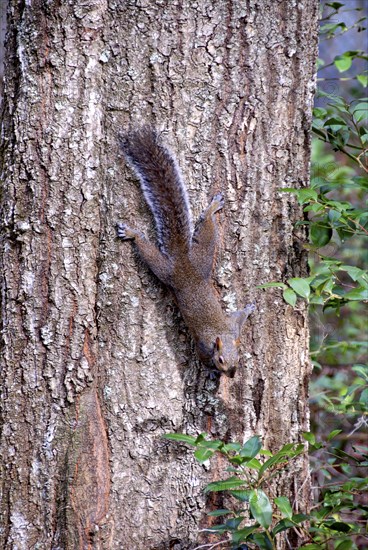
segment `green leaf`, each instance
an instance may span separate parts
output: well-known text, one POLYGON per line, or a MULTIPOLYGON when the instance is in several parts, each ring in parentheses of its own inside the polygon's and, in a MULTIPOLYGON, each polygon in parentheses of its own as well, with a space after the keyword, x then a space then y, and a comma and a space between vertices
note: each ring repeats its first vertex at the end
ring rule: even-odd
MULTIPOLYGON (((325 121, 323 126, 326 127, 345 127, 348 125, 343 117, 336 114, 335 115, 329 118, 325 121)), ((329 104, 335 108, 338 107, 334 104, 329 104)), ((339 107, 342 108, 343 106, 339 107)))
POLYGON ((223 451, 227 452, 231 451, 235 451, 238 452, 241 448, 242 447, 240 443, 235 442, 233 443, 229 443, 224 445, 223 447, 223 451))
POLYGON ((366 88, 368 85, 368 75, 364 74, 359 74, 361 75, 357 75, 357 79, 360 83, 364 87, 366 88))
POLYGON ((341 212, 340 212, 336 210, 330 209, 328 212, 328 216, 329 220, 333 222, 338 221, 341 217, 341 212))
POLYGON ((215 525, 207 528, 206 531, 210 533, 224 534, 224 533, 228 532, 228 527, 224 524, 220 524, 222 525, 215 525))
POLYGON ((331 431, 327 437, 327 440, 330 441, 337 435, 343 431, 341 430, 338 429, 331 431))
POLYGON ((347 31, 347 27, 345 23, 341 22, 342 23, 333 24, 335 23, 329 23, 325 24, 320 27, 320 33, 323 34, 328 34, 329 36, 333 35, 336 30, 340 28, 342 32, 346 32, 347 31))
POLYGON ((261 449, 260 454, 260 455, 265 456, 271 457, 273 456, 272 452, 266 449, 261 449))
POLYGON ((329 3, 326 3, 326 6, 332 7, 333 9, 338 10, 339 8, 344 6, 344 4, 339 2, 333 2, 329 3))
POLYGON ((351 526, 346 523, 342 522, 334 522, 330 524, 326 523, 324 523, 328 528, 332 530, 346 533, 351 531, 351 526))
POLYGON ((366 274, 367 273, 363 270, 355 266, 345 265, 341 265, 338 270, 346 271, 349 275, 353 281, 355 281, 366 274))
POLYGON ((261 466, 261 464, 259 460, 255 458, 252 459, 247 461, 246 462, 246 466, 249 468, 257 470, 257 471, 260 470, 261 466))
POLYGON ((271 283, 266 283, 261 285, 257 285, 256 288, 274 288, 272 287, 278 288, 282 288, 284 289, 288 287, 284 283, 278 282, 269 282, 271 283))
POLYGON ((205 492, 214 492, 223 491, 235 488, 240 486, 245 485, 245 481, 235 476, 234 476, 222 481, 214 482, 208 484, 205 489, 205 492))
POLYGON ((198 435, 195 442, 197 444, 195 445, 201 444, 206 441, 206 437, 207 435, 206 433, 202 433, 198 435))
POLYGON ((268 537, 266 533, 262 532, 257 532, 250 535, 250 536, 249 540, 254 544, 255 544, 257 549, 266 550, 273 550, 274 546, 271 541, 268 537))
POLYGON ((347 209, 348 209, 351 207, 350 203, 345 202, 341 201, 333 200, 327 200, 326 203, 329 206, 343 213, 345 213, 347 209))
POLYGON ((281 496, 282 497, 277 497, 273 500, 285 518, 291 519, 292 515, 292 508, 289 500, 287 497, 281 496))
POLYGON ((238 530, 236 532, 232 533, 232 542, 235 543, 239 543, 247 540, 250 534, 252 534, 259 526, 258 522, 257 524, 252 525, 238 530))
POLYGON ((325 207, 323 205, 316 203, 312 203, 314 204, 310 204, 305 207, 304 207, 303 211, 306 212, 311 211, 317 213, 324 211, 325 207))
POLYGON ((207 513, 208 516, 214 517, 218 517, 224 515, 226 515, 234 512, 230 511, 232 510, 226 509, 219 509, 207 513))
POLYGON ((198 440, 198 437, 196 441, 196 442, 199 447, 203 447, 210 450, 215 451, 223 447, 223 442, 220 440, 208 440, 202 439, 198 440))
POLYGON ((197 445, 196 444, 197 437, 192 436, 184 434, 176 433, 169 433, 167 434, 163 434, 163 438, 170 440, 179 442, 183 442, 193 446, 197 445))
POLYGON ((342 55, 336 56, 334 60, 334 63, 339 72, 344 72, 350 68, 352 64, 352 59, 351 57, 344 54, 342 55))
POLYGON ((364 301, 368 300, 368 291, 367 289, 362 287, 358 287, 344 294, 344 298, 347 299, 354 301, 364 301))
POLYGON ((288 192, 292 193, 297 194, 299 190, 296 188, 289 187, 286 187, 282 188, 278 188, 277 190, 280 192, 288 192))
POLYGON ((292 279, 288 279, 288 283, 297 294, 304 298, 308 299, 310 295, 310 286, 308 282, 304 279, 300 278, 290 278, 292 279))
POLYGON ((328 119, 324 122, 323 126, 326 128, 330 128, 334 131, 336 131, 342 128, 345 128, 347 125, 344 119, 338 116, 336 116, 328 119))
POLYGON ((287 461, 289 457, 293 456, 297 456, 304 451, 304 445, 301 444, 296 446, 293 443, 284 445, 280 451, 266 461, 262 466, 259 471, 258 475, 258 479, 261 479, 265 471, 270 468, 277 464, 280 464, 287 461))
POLYGON ((238 516, 240 517, 231 518, 227 520, 225 524, 228 529, 232 531, 236 530, 240 524, 244 519, 244 517, 242 516, 238 516))
POLYGON ((316 223, 312 223, 310 231, 311 240, 314 245, 318 247, 322 247, 328 244, 332 237, 333 232, 331 226, 326 224, 316 223))
POLYGON ((212 450, 204 447, 199 447, 194 453, 195 458, 197 459, 200 464, 202 464, 208 460, 212 457, 215 451, 212 450))
POLYGON ((325 65, 325 61, 322 59, 318 57, 317 60, 317 71, 322 67, 325 65))
POLYGON ((312 126, 312 131, 316 134, 321 137, 323 141, 326 141, 327 138, 326 133, 319 128, 314 124, 312 126))
POLYGON ((359 377, 368 382, 368 369, 366 365, 362 364, 357 364, 353 366, 352 369, 359 377))
POLYGON ((250 491, 248 490, 244 490, 237 489, 229 491, 232 496, 233 496, 242 502, 249 502, 249 497, 250 491))
POLYGON ((272 532, 274 536, 287 529, 294 527, 294 523, 288 519, 287 518, 279 521, 275 526, 272 532))
POLYGON ((338 101, 333 101, 329 103, 328 102, 328 106, 333 107, 333 110, 335 110, 340 113, 350 113, 349 108, 344 99, 343 101, 337 100, 338 101))
POLYGON ((365 89, 368 85, 368 75, 364 74, 358 74, 357 77, 358 80, 365 89))
POLYGON ((316 118, 322 119, 326 117, 327 115, 327 110, 323 108, 320 108, 317 107, 313 108, 313 116, 316 118))
POLYGON ((313 189, 309 188, 305 188, 297 190, 297 196, 299 204, 304 204, 312 200, 316 201, 318 200, 318 196, 317 192, 313 189))
POLYGON ((359 122, 363 120, 368 118, 368 104, 367 102, 364 102, 357 104, 354 108, 353 112, 355 120, 359 122))
POLYGON ((310 304, 319 305, 317 306, 322 306, 325 302, 322 296, 314 296, 312 295, 311 299, 309 301, 310 304))
POLYGON ((360 396, 359 401, 360 402, 367 406, 368 404, 368 388, 365 388, 362 392, 360 396))
MULTIPOLYGON (((245 461, 246 463, 246 459, 242 458, 239 454, 237 454, 233 456, 228 456, 228 459, 231 464, 238 466, 244 464, 245 461)), ((229 467, 228 469, 227 467, 227 471, 229 471, 237 473, 240 471, 236 468, 229 467)))
POLYGON ((353 542, 350 540, 345 540, 338 544, 335 548, 335 550, 351 550, 351 549, 353 546, 353 542))
POLYGON ((300 513, 301 514, 296 514, 292 516, 292 521, 297 524, 300 523, 301 523, 310 519, 310 516, 306 514, 300 513))
POLYGON ((249 459, 253 458, 257 455, 260 450, 262 446, 260 439, 261 438, 257 435, 251 438, 245 443, 239 453, 242 457, 249 459))
POLYGON ((266 494, 260 489, 250 491, 249 502, 251 512, 253 516, 260 525, 266 529, 271 525, 272 519, 272 507, 270 502, 266 494))
POLYGON ((316 441, 315 434, 314 434, 310 432, 303 432, 302 435, 305 440, 309 443, 313 445, 315 445, 316 441))
POLYGON ((287 303, 293 307, 296 305, 297 297, 297 296, 293 290, 289 288, 288 288, 283 291, 283 298, 285 301, 287 303))

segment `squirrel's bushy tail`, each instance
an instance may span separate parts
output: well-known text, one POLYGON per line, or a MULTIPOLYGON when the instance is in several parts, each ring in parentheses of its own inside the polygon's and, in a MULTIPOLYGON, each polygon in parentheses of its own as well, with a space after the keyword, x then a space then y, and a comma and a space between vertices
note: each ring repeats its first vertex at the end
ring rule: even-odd
POLYGON ((151 126, 144 126, 140 128, 119 136, 122 149, 129 163, 134 170, 140 181, 144 196, 151 210, 155 220, 160 248, 171 255, 180 250, 189 249, 193 231, 188 195, 175 159, 168 149, 163 145, 156 131, 151 126))

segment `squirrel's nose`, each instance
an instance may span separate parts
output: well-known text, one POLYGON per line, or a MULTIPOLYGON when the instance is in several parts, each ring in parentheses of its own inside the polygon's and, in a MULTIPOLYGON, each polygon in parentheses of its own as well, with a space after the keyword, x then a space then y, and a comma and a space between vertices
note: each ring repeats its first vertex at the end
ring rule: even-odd
POLYGON ((228 369, 227 373, 226 373, 229 378, 234 378, 236 371, 236 367, 230 367, 232 368, 228 369))

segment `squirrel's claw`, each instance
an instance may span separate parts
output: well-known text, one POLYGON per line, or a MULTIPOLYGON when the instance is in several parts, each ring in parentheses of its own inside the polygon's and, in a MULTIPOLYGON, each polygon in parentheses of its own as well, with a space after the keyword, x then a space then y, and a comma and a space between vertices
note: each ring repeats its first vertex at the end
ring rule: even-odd
POLYGON ((244 309, 244 314, 246 314, 248 316, 256 310, 256 306, 255 303, 249 303, 251 304, 247 304, 244 309))
POLYGON ((126 225, 126 224, 119 222, 116 226, 117 234, 118 238, 125 240, 134 238, 135 234, 133 230, 126 225))
POLYGON ((218 211, 224 207, 224 203, 225 203, 222 193, 216 193, 218 194, 214 195, 209 206, 209 208, 212 214, 216 213, 218 211))

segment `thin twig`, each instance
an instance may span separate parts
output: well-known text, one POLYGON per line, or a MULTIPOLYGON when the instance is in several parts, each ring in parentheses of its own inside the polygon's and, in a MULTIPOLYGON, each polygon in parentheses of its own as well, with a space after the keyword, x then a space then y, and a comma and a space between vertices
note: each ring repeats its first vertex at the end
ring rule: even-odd
MULTIPOLYGON (((198 550, 204 548, 209 548, 209 550, 218 546, 221 544, 228 542, 230 542, 229 538, 228 540, 223 540, 217 543, 213 544, 212 543, 199 546, 195 548, 194 549, 194 550, 198 550)), ((202 531, 206 531, 208 530, 204 530, 202 531)))
POLYGON ((359 165, 364 171, 368 173, 368 168, 364 166, 360 159, 361 156, 366 154, 367 153, 367 149, 366 149, 360 153, 356 159, 359 165))

